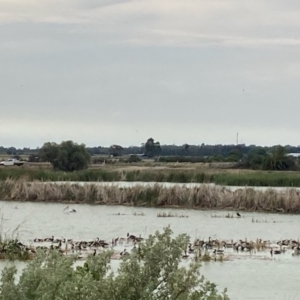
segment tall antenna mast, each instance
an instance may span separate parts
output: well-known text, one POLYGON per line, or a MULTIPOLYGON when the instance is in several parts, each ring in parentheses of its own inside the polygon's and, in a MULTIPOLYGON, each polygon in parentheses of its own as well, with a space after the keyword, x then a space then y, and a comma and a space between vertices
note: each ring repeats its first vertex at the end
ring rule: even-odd
POLYGON ((236 143, 238 146, 238 132, 236 135, 236 143))

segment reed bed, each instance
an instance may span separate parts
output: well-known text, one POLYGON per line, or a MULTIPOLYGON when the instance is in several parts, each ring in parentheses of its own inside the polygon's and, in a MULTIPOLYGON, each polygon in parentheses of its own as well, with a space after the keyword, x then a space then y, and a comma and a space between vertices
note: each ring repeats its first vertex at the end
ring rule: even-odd
POLYGON ((230 213, 225 214, 227 215, 223 215, 213 214, 210 216, 213 218, 236 218, 234 217, 238 218, 242 218, 240 217, 236 217, 234 214, 230 213))
POLYGON ((161 213, 157 213, 157 217, 174 217, 183 218, 187 218, 190 216, 186 215, 181 215, 175 214, 171 212, 166 213, 164 212, 159 212, 161 213))
POLYGON ((146 215, 142 212, 134 212, 133 215, 136 216, 144 216, 146 215))
POLYGON ((143 170, 130 170, 125 168, 121 170, 104 168, 100 169, 90 169, 73 172, 65 172, 42 168, 31 168, 24 166, 25 167, 13 168, 0 167, 0 180, 4 181, 10 178, 16 180, 22 179, 29 181, 39 180, 40 181, 80 181, 85 182, 102 181, 106 182, 121 181, 163 182, 184 183, 215 183, 220 185, 243 186, 277 186, 300 187, 300 172, 263 171, 247 172, 249 171, 238 170, 234 173, 227 170, 215 170, 205 171, 202 169, 155 169, 151 168, 143 170))
POLYGON ((73 172, 56 171, 51 169, 31 169, 23 167, 15 168, 0 168, 0 180, 4 181, 9 178, 16 180, 23 179, 30 181, 38 180, 43 181, 80 181, 85 182, 102 181, 106 182, 121 181, 126 181, 130 182, 134 181, 151 182, 172 182, 183 183, 196 182, 200 183, 207 182, 212 182, 213 176, 198 170, 162 169, 155 170, 151 169, 139 170, 128 170, 124 169, 120 170, 112 169, 89 169, 73 172))
POLYGON ((252 218, 252 223, 277 223, 277 221, 273 220, 269 220, 265 218, 266 219, 258 219, 252 218))
POLYGON ((200 261, 204 262, 215 261, 223 262, 223 261, 228 259, 223 257, 225 256, 221 255, 216 255, 211 253, 206 252, 203 254, 200 253, 202 252, 196 252, 194 258, 195 261, 200 261))
POLYGON ((214 209, 260 211, 290 213, 300 213, 300 191, 293 189, 286 189, 281 191, 277 191, 270 189, 264 191, 260 191, 249 188, 245 188, 232 191, 223 187, 204 185, 197 187, 190 188, 178 186, 168 187, 170 188, 157 185, 151 186, 137 186, 122 188, 115 186, 106 186, 94 184, 87 184, 83 185, 67 183, 59 184, 38 181, 30 182, 23 180, 10 180, 0 182, 0 199, 12 201, 14 200, 23 201, 52 202, 102 204, 156 207, 180 207, 204 209, 214 209))

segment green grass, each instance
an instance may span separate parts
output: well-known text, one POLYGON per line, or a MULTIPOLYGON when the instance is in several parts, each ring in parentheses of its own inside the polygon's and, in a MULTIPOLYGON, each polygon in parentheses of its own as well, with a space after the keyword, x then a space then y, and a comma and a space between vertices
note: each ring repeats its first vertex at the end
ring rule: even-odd
POLYGON ((185 183, 192 182, 204 182, 204 179, 208 179, 204 173, 199 173, 194 170, 183 171, 181 170, 137 170, 129 171, 123 170, 123 171, 99 169, 88 169, 70 173, 41 168, 39 169, 13 168, 0 168, 0 180, 6 180, 7 178, 16 179, 25 179, 29 181, 37 180, 46 181, 82 181, 86 182, 91 181, 103 181, 107 182, 116 181, 127 181, 131 182, 135 181, 154 182, 181 182, 185 183))
POLYGON ((276 187, 274 186, 283 187, 300 187, 300 172, 270 172, 264 171, 266 172, 258 172, 239 174, 229 174, 231 173, 224 174, 215 174, 213 177, 213 182, 220 185, 239 186, 263 186, 276 187))

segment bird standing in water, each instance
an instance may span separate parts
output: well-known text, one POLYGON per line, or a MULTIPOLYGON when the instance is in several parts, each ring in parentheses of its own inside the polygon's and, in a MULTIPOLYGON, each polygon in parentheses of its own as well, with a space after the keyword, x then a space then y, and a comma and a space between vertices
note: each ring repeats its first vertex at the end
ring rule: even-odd
POLYGON ((237 214, 237 217, 241 217, 240 213, 239 212, 235 213, 237 214))

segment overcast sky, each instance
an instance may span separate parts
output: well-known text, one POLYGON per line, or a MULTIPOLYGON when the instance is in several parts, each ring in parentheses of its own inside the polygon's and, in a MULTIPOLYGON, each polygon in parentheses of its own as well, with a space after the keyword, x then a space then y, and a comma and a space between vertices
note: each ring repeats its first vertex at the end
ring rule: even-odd
POLYGON ((91 146, 118 144, 125 146, 139 145, 151 136, 162 144, 234 144, 239 133, 239 143, 263 145, 285 144, 300 145, 300 1, 251 0, 102 0, 0 0, 0 145, 35 148, 48 141, 59 142, 70 139, 91 146))

